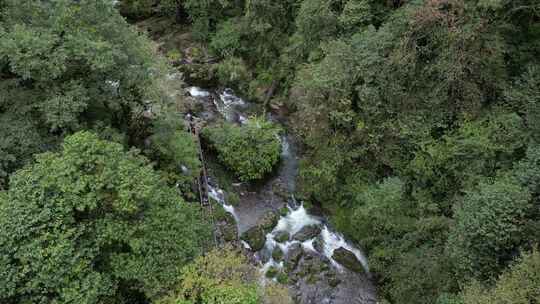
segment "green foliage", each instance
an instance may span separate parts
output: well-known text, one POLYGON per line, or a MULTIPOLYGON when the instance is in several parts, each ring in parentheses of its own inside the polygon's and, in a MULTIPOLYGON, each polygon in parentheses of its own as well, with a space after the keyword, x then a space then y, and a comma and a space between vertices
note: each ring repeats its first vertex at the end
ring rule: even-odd
POLYGON ((510 266, 508 270, 501 275, 494 286, 486 288, 477 282, 471 283, 465 290, 463 294, 463 304, 523 304, 538 303, 540 300, 540 289, 537 287, 540 286, 540 254, 538 250, 534 250, 531 252, 525 253, 510 266))
POLYGON ((443 292, 452 290, 453 284, 453 275, 447 259, 442 253, 444 248, 435 242, 425 241, 443 233, 448 226, 448 222, 443 217, 421 217, 417 206, 406 195, 404 182, 396 178, 390 178, 374 185, 366 185, 360 182, 349 186, 345 206, 342 214, 334 218, 337 228, 343 231, 351 238, 358 241, 370 255, 370 270, 379 276, 379 281, 385 283, 381 287, 381 293, 392 299, 399 299, 405 303, 427 303, 443 292))
POLYGON ((0 260, 0 298, 2 302, 31 303, 123 303, 132 299, 150 299, 163 294, 177 281, 182 266, 201 253, 203 244, 208 240, 209 232, 197 208, 187 205, 173 188, 169 188, 152 169, 146 160, 135 151, 125 152, 120 144, 100 140, 96 135, 88 132, 80 132, 65 139, 61 152, 38 154, 36 163, 19 171, 11 178, 9 190, 0 194, 0 260))
POLYGON ((537 144, 531 144, 528 148, 526 153, 526 157, 519 163, 515 171, 516 175, 523 185, 524 185, 528 188, 530 192, 536 196, 540 194, 540 146, 537 144))
POLYGON ((244 90, 248 89, 247 88, 247 84, 251 81, 251 76, 245 64, 242 59, 232 57, 224 60, 218 64, 217 69, 217 76, 221 84, 230 87, 239 87, 244 90))
POLYGON ((525 111, 527 125, 537 142, 540 138, 538 136, 540 129, 540 66, 532 66, 524 73, 506 93, 509 106, 519 111, 525 111))
POLYGON ((457 205, 455 209, 455 223, 450 232, 448 247, 459 275, 472 275, 478 278, 485 279, 492 277, 498 273, 511 258, 515 249, 522 244, 527 237, 524 230, 527 213, 531 210, 530 195, 529 191, 523 187, 512 177, 501 176, 492 181, 481 182, 477 189, 468 191, 464 197, 462 203, 457 205))
POLYGON ((205 128, 203 132, 204 137, 208 139, 212 146, 217 150, 219 159, 243 181, 255 180, 263 177, 272 170, 279 160, 281 149, 279 135, 280 130, 273 124, 260 118, 252 117, 245 126, 239 126, 228 123, 224 123, 220 125, 205 128))
POLYGON ((246 258, 230 248, 223 248, 225 249, 214 250, 201 257, 197 258, 193 263, 183 268, 180 284, 172 296, 163 299, 158 303, 163 304, 175 304, 179 303, 192 304, 258 304, 260 298, 258 294, 256 285, 254 285, 256 271, 252 266, 248 265, 246 258))
MULTIPOLYGON (((181 32, 190 23, 193 38, 206 42, 220 63, 202 66, 201 75, 212 69, 221 84, 240 89, 258 100, 272 86, 275 99, 288 105, 289 124, 301 140, 302 154, 299 188, 304 197, 327 209, 336 227, 365 249, 382 297, 393 303, 524 303, 538 301, 525 279, 535 282, 536 250, 505 271, 522 247, 528 248, 539 239, 540 154, 538 150, 540 78, 540 7, 536 0, 427 0, 423 1, 335 0, 160 0, 123 0, 118 7, 126 17, 169 16, 182 26, 170 32, 181 32)), ((178 283, 178 270, 200 250, 195 236, 201 229, 196 212, 173 199, 174 190, 167 188, 141 157, 120 151, 120 146, 83 135, 67 139, 68 150, 38 156, 39 162, 10 178, 11 173, 32 161, 33 155, 53 148, 67 135, 82 129, 97 131, 99 137, 127 145, 147 143, 143 152, 154 160, 168 184, 178 184, 185 197, 200 167, 193 139, 161 103, 153 108, 157 118, 152 123, 142 114, 161 99, 157 84, 164 68, 153 57, 152 46, 121 18, 110 1, 26 1, 0 0, 0 187, 9 190, 0 193, 0 222, 8 231, 0 235, 0 299, 4 302, 47 302, 118 303, 162 296, 168 286, 178 283), (90 146, 72 142, 76 139, 92 142, 102 158, 97 166, 88 165, 90 146), (170 201, 183 212, 168 211, 170 201), (174 250, 176 255, 154 253, 160 250, 174 250)), ((262 178, 279 161, 278 129, 260 119, 252 119, 247 126, 224 125, 205 129, 204 136, 216 150, 219 159, 244 181, 262 178)), ((198 261, 183 272, 186 283, 168 303, 288 303, 278 288, 274 301, 258 295, 248 282, 216 275, 218 253, 212 253, 214 262, 198 261)), ((182 38, 164 49, 180 49, 182 38)), ((197 60, 199 45, 187 54, 197 60)), ((179 54, 169 52, 169 59, 176 62, 179 54)))
POLYGON ((239 19, 230 19, 221 23, 217 31, 210 41, 210 47, 213 52, 225 58, 232 56, 241 52, 242 46, 242 25, 239 19))
POLYGON ((315 48, 324 40, 328 39, 336 34, 338 23, 338 15, 331 9, 332 1, 326 0, 307 0, 301 2, 301 5, 296 19, 295 17, 296 33, 296 37, 302 42, 300 42, 302 49, 307 52, 315 48))
POLYGON ((497 170, 503 169, 507 170, 511 168, 513 157, 523 149, 527 141, 528 136, 521 118, 517 114, 495 114, 483 119, 465 122, 455 131, 438 139, 426 144, 415 153, 415 158, 408 164, 408 175, 413 179, 412 183, 414 194, 417 198, 427 198, 432 201, 438 201, 437 205, 425 206, 427 210, 448 212, 454 198, 462 189, 467 189, 473 186, 484 176, 493 176, 497 170))
POLYGON ((29 119, 15 116, 11 117, 7 114, 0 114, 0 129, 3 135, 0 139, 0 189, 7 187, 9 174, 32 160, 33 154, 43 152, 49 144, 50 139, 37 128, 33 122, 29 119))
POLYGON ((404 195, 404 183, 396 178, 392 178, 383 181, 382 183, 367 187, 358 186, 350 193, 353 195, 351 204, 355 207, 351 220, 350 227, 355 230, 349 233, 356 236, 367 250, 383 243, 398 239, 408 232, 414 230, 414 214, 408 214, 414 209, 409 202, 408 204, 404 195), (392 219, 391 222, 384 219, 392 219))
MULTIPOLYGON (((127 24, 108 0, 90 1, 57 0, 44 2, 7 0, 3 2, 0 30, 0 91, 0 110, 3 121, 18 120, 25 117, 23 121, 31 120, 31 125, 26 123, 23 129, 35 128, 45 140, 36 142, 14 156, 20 160, 8 173, 22 165, 28 154, 39 152, 43 142, 61 141, 61 136, 83 129, 92 128, 97 124, 106 124, 124 132, 132 139, 146 126, 142 117, 147 101, 159 102, 160 98, 155 83, 159 78, 162 68, 159 60, 154 59, 151 44, 127 24)), ((26 147, 15 132, 8 132, 8 128, 0 128, 0 137, 12 143, 20 142, 20 149, 26 147)), ((36 137, 36 132, 29 131, 30 137, 36 137)))
POLYGON ((159 168, 168 175, 168 180, 170 184, 177 185, 182 189, 185 195, 189 191, 191 183, 194 179, 198 177, 201 167, 198 148, 195 138, 188 132, 184 130, 185 126, 178 120, 177 115, 167 115, 155 121, 152 130, 153 135, 150 138, 150 148, 147 152, 153 159, 157 160, 159 168))

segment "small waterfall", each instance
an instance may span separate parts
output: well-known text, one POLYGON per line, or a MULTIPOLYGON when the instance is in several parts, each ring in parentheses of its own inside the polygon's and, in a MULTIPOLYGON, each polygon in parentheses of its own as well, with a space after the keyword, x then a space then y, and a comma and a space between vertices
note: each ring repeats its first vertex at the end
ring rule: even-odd
POLYGON ((301 242, 294 240, 290 240, 283 243, 277 243, 274 238, 278 233, 284 231, 289 233, 291 237, 307 226, 316 225, 321 225, 321 231, 320 235, 300 243, 305 251, 317 252, 327 257, 337 269, 342 270, 342 266, 333 259, 332 256, 335 250, 342 247, 352 252, 362 264, 367 273, 369 272, 367 260, 360 250, 349 243, 345 239, 342 235, 333 231, 319 218, 309 214, 303 205, 296 208, 289 207, 289 213, 285 216, 280 218, 277 225, 272 232, 268 234, 264 250, 267 253, 271 253, 275 246, 279 246, 282 251, 286 253, 291 245, 301 242), (320 237, 322 241, 322 252, 318 252, 314 245, 315 240, 320 237))
POLYGON ((213 199, 219 203, 224 209, 224 210, 232 215, 237 223, 238 223, 238 217, 235 211, 235 207, 231 205, 226 203, 225 195, 223 190, 208 184, 209 191, 208 192, 209 197, 213 199))
POLYGON ((277 225, 274 230, 274 234, 276 232, 284 231, 289 232, 291 236, 298 232, 306 226, 321 224, 321 221, 313 216, 309 215, 303 205, 301 206, 295 209, 289 207, 289 213, 285 217, 281 217, 277 225))
MULTIPOLYGON (((280 217, 276 225, 271 232, 266 234, 264 247, 253 255, 261 264, 260 273, 260 283, 264 285, 269 280, 266 276, 269 269, 275 268, 280 270, 284 268, 286 257, 294 249, 300 245, 307 259, 307 255, 318 257, 324 262, 329 264, 342 280, 340 288, 333 288, 323 290, 311 289, 303 285, 290 286, 294 288, 298 288, 305 294, 316 294, 321 293, 316 303, 333 303, 337 300, 328 296, 330 291, 333 297, 338 296, 337 303, 352 303, 351 300, 357 298, 359 292, 371 292, 365 282, 360 280, 356 274, 348 270, 333 259, 334 251, 342 247, 354 255, 369 275, 368 263, 361 250, 352 245, 340 234, 336 232, 326 223, 324 218, 311 215, 301 203, 291 196, 287 203, 288 212, 280 217), (309 234, 311 239, 305 240, 305 233, 301 242, 293 237, 304 228, 310 226, 318 226, 321 232, 315 235, 319 230, 309 234), (281 249, 284 259, 276 260, 272 257, 275 248, 281 249), (287 240, 283 235, 285 231, 289 235, 287 240)), ((249 106, 245 101, 234 95, 233 91, 229 89, 219 92, 209 92, 197 87, 189 87, 188 91, 190 95, 200 99, 211 107, 213 111, 220 115, 228 121, 238 123, 243 126, 248 120, 245 109, 249 106)), ((257 217, 261 215, 258 209, 249 209, 256 208, 265 209, 259 204, 239 204, 237 208, 227 203, 226 195, 214 182, 209 187, 209 196, 220 204, 224 210, 233 216, 240 231, 244 228, 251 228, 256 222, 257 217)), ((278 179, 281 184, 286 186, 289 193, 294 193, 296 189, 296 177, 298 170, 298 160, 295 142, 286 133, 280 136, 282 151, 278 179)), ((251 250, 249 244, 242 240, 240 242, 246 249, 251 250)), ((270 279, 276 281, 277 277, 270 279)))
POLYGON ((221 93, 219 95, 219 99, 214 99, 214 104, 219 113, 228 121, 233 122, 237 121, 242 124, 247 122, 247 118, 241 115, 237 110, 238 108, 242 108, 246 106, 246 102, 239 97, 234 95, 234 92, 230 89, 226 89, 221 93))
POLYGON ((187 88, 187 90, 192 97, 199 97, 203 98, 208 97, 210 96, 210 92, 204 90, 198 87, 193 87, 195 86, 187 88))
POLYGON ((359 249, 349 244, 344 238, 341 234, 331 231, 328 226, 324 226, 323 231, 322 229, 321 234, 323 241, 323 253, 336 267, 342 267, 332 257, 335 249, 342 247, 353 253, 360 262, 366 271, 369 272, 368 263, 365 257, 359 249))

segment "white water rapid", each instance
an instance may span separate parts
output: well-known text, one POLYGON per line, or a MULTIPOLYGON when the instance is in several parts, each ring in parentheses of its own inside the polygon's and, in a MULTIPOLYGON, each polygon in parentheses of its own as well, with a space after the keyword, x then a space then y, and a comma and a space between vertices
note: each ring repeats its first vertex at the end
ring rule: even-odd
MULTIPOLYGON (((288 254, 292 255, 300 249, 306 255, 315 256, 326 263, 336 273, 341 283, 338 287, 301 282, 289 286, 294 289, 300 297, 299 303, 334 303, 341 304, 364 303, 375 303, 375 290, 369 280, 369 270, 367 260, 363 253, 327 224, 324 218, 313 215, 301 204, 297 204, 292 196, 286 211, 278 220, 276 225, 271 232, 266 234, 264 246, 260 251, 254 253, 254 257, 261 263, 261 283, 267 282, 266 274, 271 268, 284 269, 288 254), (353 254, 363 267, 367 275, 354 273, 338 263, 333 257, 335 249, 343 248, 353 254), (275 247, 281 249, 284 259, 274 260, 273 255, 275 247), (317 227, 303 237, 296 236, 310 230, 311 226, 317 227)), ((282 147, 281 156, 281 163, 276 177, 266 183, 271 187, 263 187, 258 190, 247 188, 240 184, 232 186, 238 189, 241 200, 239 204, 234 206, 228 203, 225 193, 214 181, 209 181, 209 196, 223 207, 225 211, 234 217, 239 233, 243 233, 257 224, 257 220, 269 211, 276 211, 284 205, 272 205, 274 193, 264 189, 272 189, 272 183, 278 180, 286 189, 291 194, 295 192, 295 179, 298 169, 298 158, 295 144, 286 134, 280 137, 282 147)), ((207 106, 212 105, 214 110, 228 121, 244 125, 248 119, 244 111, 250 105, 238 97, 229 88, 215 94, 197 87, 191 87, 187 89, 190 95, 203 101, 207 106)), ((247 249, 251 251, 249 244, 241 240, 241 244, 247 249)), ((277 280, 276 276, 272 280, 277 280)))

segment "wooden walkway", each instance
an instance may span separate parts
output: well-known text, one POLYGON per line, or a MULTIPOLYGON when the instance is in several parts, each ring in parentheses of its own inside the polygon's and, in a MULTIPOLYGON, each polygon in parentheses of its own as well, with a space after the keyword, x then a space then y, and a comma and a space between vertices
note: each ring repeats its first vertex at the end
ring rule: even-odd
POLYGON ((199 199, 201 207, 212 226, 213 232, 213 242, 216 247, 219 245, 218 234, 221 235, 221 232, 216 222, 214 212, 214 207, 210 199, 209 194, 208 177, 205 160, 202 148, 199 131, 194 124, 192 116, 188 114, 187 119, 190 133, 194 136, 198 149, 199 159, 201 163, 201 168, 200 173, 197 179, 198 190, 199 194, 199 199))

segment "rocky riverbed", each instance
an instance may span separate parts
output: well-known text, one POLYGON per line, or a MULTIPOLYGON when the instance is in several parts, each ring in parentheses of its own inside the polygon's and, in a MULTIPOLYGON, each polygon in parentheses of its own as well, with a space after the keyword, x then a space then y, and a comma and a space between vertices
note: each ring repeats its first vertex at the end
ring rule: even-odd
MULTIPOLYGON (((255 184, 237 183, 230 185, 218 185, 215 178, 210 178, 210 195, 230 216, 220 223, 224 235, 230 240, 235 230, 246 251, 260 267, 262 285, 271 279, 289 286, 291 293, 298 303, 328 303, 341 304, 364 303, 376 303, 376 290, 370 279, 368 264, 360 250, 345 240, 342 235, 332 230, 323 217, 311 215, 302 204, 294 199, 295 181, 298 165, 298 158, 294 141, 288 134, 281 136, 282 150, 282 159, 279 167, 274 175, 264 182, 255 184), (235 194, 234 205, 226 196, 235 194), (229 191, 222 190, 219 186, 228 186, 229 191)), ((200 118, 202 124, 211 124, 217 120, 223 119, 242 125, 248 118, 250 104, 238 97, 229 89, 212 91, 190 86, 186 91, 194 104, 198 104, 196 115, 200 118)), ((280 120, 269 115, 268 119, 280 120)))

